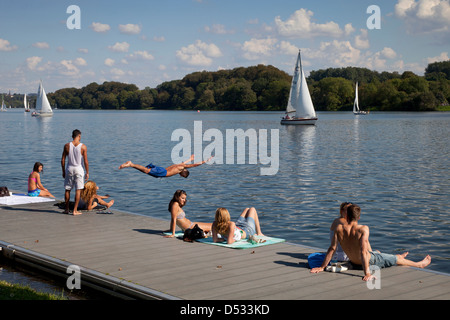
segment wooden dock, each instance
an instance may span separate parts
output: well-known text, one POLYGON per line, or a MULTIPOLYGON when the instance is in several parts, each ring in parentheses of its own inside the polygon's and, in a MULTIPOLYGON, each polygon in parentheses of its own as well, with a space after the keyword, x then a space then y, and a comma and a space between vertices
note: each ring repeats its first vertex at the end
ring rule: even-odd
POLYGON ((38 269, 68 278, 67 267, 71 265, 79 266, 81 273, 81 286, 88 286, 127 299, 226 300, 263 300, 360 299, 450 299, 450 278, 447 274, 406 267, 394 267, 381 270, 380 289, 369 289, 362 279, 362 270, 350 270, 343 273, 329 273, 311 274, 307 262, 308 254, 321 250, 288 243, 275 244, 253 249, 237 250, 195 242, 188 243, 176 238, 164 238, 160 232, 168 228, 169 223, 165 220, 113 210, 114 214, 108 215, 91 212, 78 216, 66 215, 52 202, 10 206, 0 205, 0 254, 38 269))

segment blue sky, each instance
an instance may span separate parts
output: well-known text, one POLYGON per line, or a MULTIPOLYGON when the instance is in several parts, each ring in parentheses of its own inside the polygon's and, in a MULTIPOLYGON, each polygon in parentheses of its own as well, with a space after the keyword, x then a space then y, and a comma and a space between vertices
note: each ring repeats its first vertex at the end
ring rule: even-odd
POLYGON ((139 88, 154 87, 163 82, 182 78, 191 72, 204 70, 213 71, 260 64, 271 65, 292 74, 297 52, 300 47, 306 72, 331 67, 355 66, 380 71, 413 71, 421 76, 429 62, 449 60, 450 44, 450 0, 341 0, 304 1, 278 0, 167 0, 163 1, 45 0, 0 0, 0 92, 15 92, 20 93, 37 91, 38 82, 41 78, 48 93, 66 87, 82 87, 92 82, 117 81, 136 84, 139 88), (71 14, 66 12, 70 4, 80 7, 80 29, 69 30, 66 23, 71 14), (373 14, 366 11, 371 4, 380 7, 380 29, 368 29, 367 20, 373 14))

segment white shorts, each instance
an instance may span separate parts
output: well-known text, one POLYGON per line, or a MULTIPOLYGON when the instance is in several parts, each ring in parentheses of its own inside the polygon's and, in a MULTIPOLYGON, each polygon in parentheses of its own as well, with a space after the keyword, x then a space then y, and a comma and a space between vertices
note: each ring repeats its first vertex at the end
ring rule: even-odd
POLYGON ((81 166, 81 168, 75 167, 70 167, 66 169, 65 176, 65 180, 64 184, 65 190, 72 190, 74 187, 76 191, 77 190, 84 189, 84 170, 81 166))

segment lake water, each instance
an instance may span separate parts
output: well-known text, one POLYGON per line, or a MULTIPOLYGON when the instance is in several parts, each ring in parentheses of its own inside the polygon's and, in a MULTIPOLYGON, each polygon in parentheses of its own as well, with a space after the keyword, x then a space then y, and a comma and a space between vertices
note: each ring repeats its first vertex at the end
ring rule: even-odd
MULTIPOLYGON (((59 199, 64 197, 63 181, 60 160, 64 144, 70 141, 73 128, 81 130, 83 143, 87 144, 91 178, 100 186, 100 194, 109 194, 115 200, 114 209, 166 219, 169 223, 168 203, 177 189, 187 190, 188 200, 185 210, 191 221, 213 221, 216 207, 227 207, 235 220, 245 207, 255 206, 259 214, 263 232, 267 235, 285 238, 289 242, 325 249, 329 247, 329 226, 338 213, 340 203, 346 201, 357 203, 362 209, 361 224, 370 225, 370 241, 374 249, 394 253, 410 252, 409 259, 420 260, 428 253, 433 257, 429 269, 450 273, 450 208, 449 201, 450 179, 449 159, 450 113, 374 113, 364 116, 355 116, 351 113, 320 113, 316 126, 282 126, 278 123, 283 113, 156 111, 90 111, 56 110, 52 118, 34 118, 20 110, 13 109, 0 114, 0 185, 5 185, 10 189, 25 192, 27 188, 27 177, 36 161, 44 163, 43 185, 59 199), (166 167, 172 164, 171 152, 180 142, 170 140, 175 129, 185 129, 194 134, 194 121, 201 121, 203 133, 210 128, 222 131, 224 147, 226 129, 255 129, 261 138, 260 129, 271 129, 279 129, 279 169, 276 175, 260 175, 261 169, 269 165, 256 164, 226 164, 213 164, 191 169, 191 175, 186 179, 179 176, 163 179, 155 179, 130 168, 118 170, 119 165, 128 160, 144 165, 151 163, 166 167)), ((211 143, 204 141, 203 149, 211 143)))

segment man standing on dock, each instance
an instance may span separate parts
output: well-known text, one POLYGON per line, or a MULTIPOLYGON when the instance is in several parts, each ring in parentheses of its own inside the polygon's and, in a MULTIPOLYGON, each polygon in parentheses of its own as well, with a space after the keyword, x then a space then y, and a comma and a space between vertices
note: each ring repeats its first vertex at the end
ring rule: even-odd
POLYGON ((63 151, 61 160, 62 172, 63 177, 65 180, 64 184, 65 188, 65 209, 64 213, 69 213, 69 209, 70 193, 73 187, 75 190, 75 202, 73 211, 73 215, 78 215, 82 213, 78 211, 78 206, 81 194, 81 190, 84 189, 84 175, 87 181, 89 178, 89 165, 87 155, 87 147, 80 142, 81 136, 81 130, 75 129, 72 134, 73 141, 65 144, 63 151), (85 174, 82 164, 82 157, 84 161, 85 174), (67 167, 65 166, 66 158, 68 158, 68 162, 67 167))

